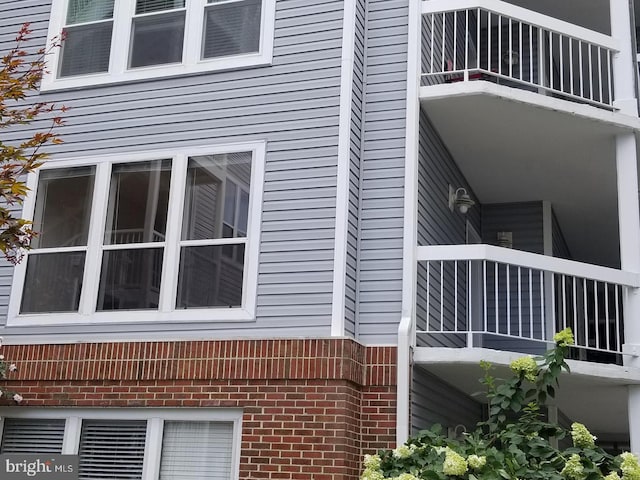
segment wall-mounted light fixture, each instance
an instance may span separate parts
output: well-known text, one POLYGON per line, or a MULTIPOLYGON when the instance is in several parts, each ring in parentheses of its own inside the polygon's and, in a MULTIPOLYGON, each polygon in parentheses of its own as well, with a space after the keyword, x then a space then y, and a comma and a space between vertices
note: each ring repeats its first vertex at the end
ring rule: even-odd
POLYGON ((470 197, 467 192, 465 188, 461 188, 455 189, 449 184, 449 207, 452 212, 456 207, 461 214, 466 214, 471 206, 472 207, 475 203, 470 197))
POLYGON ((509 50, 509 51, 504 52, 502 56, 502 60, 506 65, 510 65, 515 66, 519 64, 520 58, 519 53, 513 50, 509 50))

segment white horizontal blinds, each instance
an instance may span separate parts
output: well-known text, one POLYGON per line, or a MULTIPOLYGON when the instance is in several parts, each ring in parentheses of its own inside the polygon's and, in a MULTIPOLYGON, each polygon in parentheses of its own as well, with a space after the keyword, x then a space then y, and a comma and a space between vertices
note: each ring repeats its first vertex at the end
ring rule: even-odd
POLYGON ((258 52, 260 48, 260 33, 262 0, 209 0, 205 13, 205 22, 202 58, 212 58, 258 52))
POLYGON ((95 177, 95 167, 75 167, 60 169, 42 170, 39 175, 34 216, 34 227, 39 234, 32 243, 33 250, 28 254, 26 277, 20 313, 63 312, 77 312, 82 285, 95 177))
POLYGON ((27 419, 5 418, 4 422, 2 438, 2 443, 0 447, 0 453, 4 454, 13 453, 31 453, 35 454, 46 453, 62 453, 63 442, 65 427, 65 419, 27 419))
POLYGON ((178 284, 177 308, 228 307, 241 306, 242 299, 245 248, 247 240, 252 163, 251 151, 216 155, 193 157, 189 159, 187 174, 178 284))
POLYGON ((199 422, 165 421, 159 480, 227 480, 231 478, 232 462, 233 430, 233 422, 199 422))
POLYGON ((88 480, 104 479, 115 480, 129 480, 142 479, 143 466, 147 425, 147 421, 101 420, 83 420, 79 448, 79 480, 88 480))
POLYGON ((62 60, 60 64, 59 76, 64 77, 94 73, 105 72, 109 71, 109 64, 113 24, 114 0, 69 0, 64 30, 65 38, 62 48, 62 60))
POLYGON ((185 21, 186 15, 185 0, 137 0, 135 14, 132 24, 131 44, 129 64, 131 68, 162 64, 177 63, 182 61, 185 30, 185 21))

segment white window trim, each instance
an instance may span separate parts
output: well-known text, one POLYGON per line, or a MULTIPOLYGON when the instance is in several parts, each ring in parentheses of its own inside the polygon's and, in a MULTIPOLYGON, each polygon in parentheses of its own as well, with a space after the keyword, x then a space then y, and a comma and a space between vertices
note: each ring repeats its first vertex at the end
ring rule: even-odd
POLYGON ((187 10, 187 27, 185 31, 183 62, 179 64, 167 64, 127 69, 129 47, 132 15, 118 13, 125 8, 126 2, 130 2, 132 10, 135 2, 128 0, 115 0, 114 17, 109 72, 57 78, 62 48, 52 48, 52 40, 59 37, 64 27, 68 0, 52 0, 52 5, 48 31, 48 48, 52 50, 47 62, 50 66, 44 74, 41 83, 41 91, 48 91, 141 80, 176 76, 223 70, 228 70, 267 65, 272 64, 275 26, 275 12, 276 0, 262 0, 260 43, 259 51, 255 53, 209 59, 200 59, 201 41, 204 19, 204 9, 207 4, 205 0, 188 0, 193 6, 187 10))
POLYGON ((142 480, 157 480, 160 466, 162 443, 162 436, 164 421, 194 421, 233 422, 233 440, 231 460, 231 479, 239 479, 239 473, 242 433, 242 417, 243 413, 241 409, 179 408, 112 408, 60 409, 32 408, 20 409, 4 407, 0 409, 0 440, 2 436, 5 418, 52 419, 66 419, 62 454, 77 455, 80 439, 82 419, 93 420, 147 420, 147 428, 142 480))
POLYGON ((97 182, 93 194, 93 202, 89 232, 89 244, 100 245, 97 254, 86 256, 83 278, 83 284, 78 312, 21 314, 20 309, 26 273, 27 257, 15 267, 8 312, 7 326, 110 323, 210 321, 254 321, 256 316, 257 288, 266 146, 265 142, 231 144, 175 150, 162 150, 128 154, 118 154, 59 160, 49 160, 37 171, 28 176, 27 183, 30 193, 24 201, 23 217, 32 221, 40 170, 89 165, 96 165, 96 179, 99 173, 105 176, 113 163, 148 161, 163 158, 173 158, 167 225, 176 226, 167 230, 161 283, 160 304, 158 310, 127 310, 95 311, 103 248, 102 243, 108 197, 108 182, 97 182), (191 243, 179 240, 182 226, 184 184, 175 181, 175 171, 186 171, 188 157, 239 152, 252 151, 251 187, 243 280, 242 303, 240 307, 222 307, 175 309, 178 273, 179 246, 191 243))

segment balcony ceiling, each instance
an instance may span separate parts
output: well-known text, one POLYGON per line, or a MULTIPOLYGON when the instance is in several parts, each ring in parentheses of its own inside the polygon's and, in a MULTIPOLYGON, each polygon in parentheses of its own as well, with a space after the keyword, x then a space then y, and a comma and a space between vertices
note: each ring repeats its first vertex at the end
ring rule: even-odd
POLYGON ((507 0, 507 3, 513 4, 531 10, 581 26, 608 35, 610 34, 610 8, 608 0, 581 0, 578 2, 551 0, 507 0))
POLYGON ((614 123, 620 115, 595 108, 481 81, 423 87, 421 91, 422 106, 470 184, 474 194, 483 204, 547 200, 551 202, 574 260, 619 268, 616 172, 614 138, 616 134, 629 131, 639 121, 626 116, 621 123, 614 123))
MULTIPOLYGON (((627 403, 628 393, 627 385, 640 383, 640 375, 621 366, 573 361, 569 360, 572 374, 562 373, 559 387, 554 404, 572 421, 576 421, 586 424, 597 436, 624 438, 629 432, 627 403)), ((428 348, 416 348, 415 360, 420 366, 466 394, 471 395, 482 391, 483 387, 477 380, 482 377, 483 372, 479 365, 480 360, 490 361, 494 367, 492 374, 498 378, 507 378, 510 374, 508 365, 513 360, 523 355, 519 354, 478 348, 470 349, 428 348)))

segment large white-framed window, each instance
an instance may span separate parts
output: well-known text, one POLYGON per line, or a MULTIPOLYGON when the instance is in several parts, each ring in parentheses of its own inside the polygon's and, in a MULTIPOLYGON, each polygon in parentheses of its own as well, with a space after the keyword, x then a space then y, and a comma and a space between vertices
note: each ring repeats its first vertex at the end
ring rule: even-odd
POLYGON ((270 64, 272 59, 276 0, 53 0, 48 35, 51 40, 63 34, 64 40, 61 47, 52 49, 49 71, 43 77, 41 86, 43 90, 61 89, 228 69, 270 64))
POLYGON ((226 480, 238 478, 242 424, 242 409, 151 408, 139 409, 115 408, 85 409, 6 409, 0 409, 0 453, 41 454, 45 453, 79 455, 79 479, 84 480, 99 478, 127 478, 145 480, 168 480, 186 478, 196 478, 204 480, 226 480))
POLYGON ((9 309, 8 325, 138 321, 251 320, 255 318, 256 293, 265 151, 264 142, 188 149, 50 161, 27 179, 32 193, 25 202, 24 215, 32 220, 38 234, 25 258, 16 268, 9 309))

